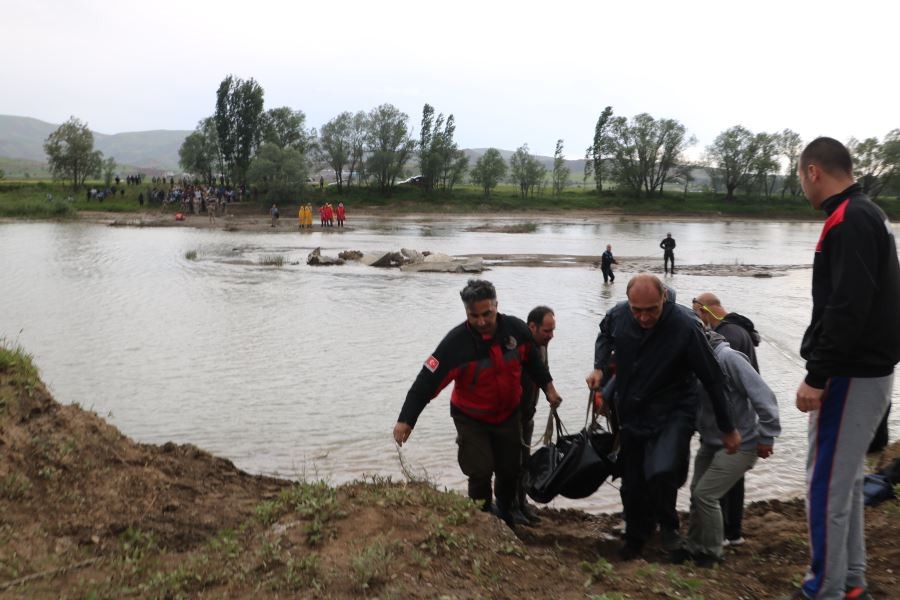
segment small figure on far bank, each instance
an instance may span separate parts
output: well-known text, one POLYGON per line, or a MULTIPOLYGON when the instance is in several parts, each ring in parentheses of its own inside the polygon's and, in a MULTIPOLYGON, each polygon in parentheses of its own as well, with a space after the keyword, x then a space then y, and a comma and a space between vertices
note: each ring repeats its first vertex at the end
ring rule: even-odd
POLYGON ((277 227, 279 216, 279 211, 277 205, 274 202, 270 210, 271 222, 271 227, 277 227))
POLYGON ((667 233, 666 237, 661 241, 659 246, 664 250, 664 273, 671 272, 669 273, 674 274, 674 249, 676 246, 676 241, 672 237, 671 233, 667 233), (669 267, 669 262, 672 265, 669 267))
POLYGON ((339 204, 336 210, 336 216, 338 223, 338 227, 343 227, 345 218, 345 208, 343 202, 339 202, 339 204))
POLYGON ((610 282, 611 284, 616 279, 612 269, 612 264, 618 264, 612 253, 611 245, 607 243, 606 250, 601 257, 601 270, 603 274, 604 283, 610 282))

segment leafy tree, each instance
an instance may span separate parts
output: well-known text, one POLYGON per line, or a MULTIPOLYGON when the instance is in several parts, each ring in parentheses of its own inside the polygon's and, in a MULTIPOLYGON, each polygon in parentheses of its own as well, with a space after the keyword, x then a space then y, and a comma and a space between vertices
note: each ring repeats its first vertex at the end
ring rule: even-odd
POLYGON ((348 183, 348 187, 351 185, 354 173, 359 170, 358 182, 366 179, 364 158, 365 152, 365 142, 367 133, 368 121, 368 117, 366 113, 362 111, 358 111, 353 117, 350 129, 350 160, 348 168, 349 178, 348 183))
POLYGON ((454 186, 462 180, 469 167, 469 158, 463 150, 455 149, 449 153, 448 160, 444 162, 440 180, 442 188, 452 192, 454 186))
POLYGON ((102 153, 93 149, 94 142, 93 135, 87 125, 73 116, 48 136, 43 146, 48 158, 49 168, 54 178, 65 181, 71 181, 74 189, 78 190, 83 184, 87 176, 98 176, 101 169, 102 153))
POLYGON ((439 167, 437 163, 438 159, 436 155, 434 140, 435 140, 435 129, 439 130, 443 122, 443 113, 437 117, 437 125, 435 126, 434 108, 426 102, 423 109, 420 131, 420 138, 418 143, 420 172, 423 179, 423 187, 426 192, 434 189, 439 167))
POLYGON ((5 171, 2 169, 0 169, 0 180, 4 179, 5 177, 5 171))
POLYGON ((757 155, 753 165, 753 169, 756 173, 756 178, 757 184, 761 187, 766 198, 769 198, 774 187, 776 181, 779 165, 777 160, 778 154, 779 138, 779 134, 768 134, 763 132, 756 134, 756 145, 758 149, 757 155))
POLYGON ((777 146, 779 155, 785 159, 785 163, 786 169, 781 192, 782 199, 786 191, 790 191, 791 196, 797 196, 801 191, 797 170, 800 155, 803 148, 803 142, 799 134, 789 129, 784 129, 778 136, 777 146))
POLYGON ((208 183, 212 183, 218 173, 223 173, 224 169, 218 143, 218 136, 214 120, 211 116, 200 121, 194 131, 188 135, 179 150, 179 164, 184 171, 204 178, 208 183))
POLYGON ((735 190, 746 186, 757 172, 760 149, 759 144, 759 138, 742 126, 738 125, 730 128, 719 134, 711 145, 706 148, 711 164, 720 171, 726 190, 726 200, 733 200, 735 190))
POLYGON ((853 158, 855 174, 865 193, 874 200, 878 197, 900 170, 900 129, 894 129, 885 136, 885 140, 882 144, 877 138, 868 138, 860 142, 852 138, 848 144, 848 148, 853 158))
POLYGON ((288 107, 280 107, 266 111, 262 120, 263 133, 262 138, 264 142, 271 143, 281 148, 292 148, 306 154, 311 143, 310 134, 305 127, 306 116, 302 111, 295 111, 288 107))
POLYGON ((247 172, 247 177, 250 182, 263 190, 266 195, 266 202, 285 202, 293 200, 300 194, 308 176, 308 167, 304 156, 297 148, 283 148, 271 142, 266 142, 261 145, 247 172))
POLYGON ((499 151, 494 148, 489 148, 483 155, 478 158, 474 167, 471 172, 471 179, 475 184, 480 185, 483 189, 486 197, 490 197, 491 192, 498 183, 505 178, 508 168, 499 151))
POLYGON ((112 156, 102 161, 102 171, 105 187, 110 188, 112 184, 117 166, 115 159, 112 156))
POLYGON ((687 138, 685 126, 673 119, 655 119, 646 112, 633 117, 630 122, 622 116, 610 119, 609 147, 613 164, 613 170, 617 180, 637 195, 643 193, 649 196, 657 191, 661 195, 670 170, 676 163, 682 152, 687 145, 694 143, 694 138, 687 138))
POLYGON ((563 140, 559 139, 557 142, 554 155, 553 172, 552 176, 553 182, 553 192, 556 197, 560 196, 563 189, 567 186, 569 181, 570 169, 565 166, 565 159, 563 153, 563 140))
POLYGON ((407 127, 408 116, 390 104, 383 104, 369 112, 366 133, 366 148, 368 155, 366 162, 366 170, 373 177, 381 193, 388 193, 392 190, 397 177, 401 173, 415 146, 407 127))
POLYGON ((339 194, 343 192, 343 171, 351 159, 352 149, 352 141, 351 137, 352 131, 353 115, 346 110, 322 126, 320 146, 321 158, 334 170, 339 194))
POLYGON ((541 182, 546 175, 547 170, 529 151, 528 145, 526 144, 517 149, 510 160, 510 172, 512 182, 518 184, 521 197, 526 199, 529 195, 529 192, 533 198, 535 186, 541 182))
POLYGON ((233 179, 237 181, 243 181, 245 177, 252 157, 262 138, 264 121, 263 104, 264 90, 254 79, 244 81, 229 74, 221 83, 217 91, 217 99, 214 117, 220 149, 226 166, 233 179))
POLYGON ((694 181, 693 171, 696 166, 689 162, 681 162, 674 166, 672 178, 671 176, 670 181, 684 185, 683 191, 683 195, 686 199, 688 192, 690 183, 694 181))
POLYGON ((595 126, 594 136, 592 145, 587 148, 585 156, 584 180, 593 175, 595 182, 596 190, 602 193, 602 163, 604 156, 608 153, 609 143, 609 123, 613 114, 612 106, 607 106, 601 114, 595 126))
POLYGON ((453 138, 455 131, 455 120, 452 114, 445 119, 442 113, 435 116, 433 107, 426 103, 423 108, 420 137, 418 145, 420 172, 423 178, 425 191, 431 191, 439 187, 446 190, 452 190, 453 186, 461 179, 468 166, 468 157, 460 150, 453 138))

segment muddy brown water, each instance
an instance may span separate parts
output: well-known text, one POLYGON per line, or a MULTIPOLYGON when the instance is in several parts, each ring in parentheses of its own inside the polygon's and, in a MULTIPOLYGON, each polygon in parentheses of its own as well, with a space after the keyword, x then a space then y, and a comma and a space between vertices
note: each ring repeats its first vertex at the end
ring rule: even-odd
MULTIPOLYGON (((449 254, 495 256, 483 276, 496 284, 501 311, 524 317, 535 304, 548 304, 557 311, 557 333, 549 348, 551 369, 564 401, 560 414, 571 431, 581 427, 587 395, 583 379, 592 366, 593 343, 602 314, 623 297, 628 276, 648 267, 661 270, 660 240, 670 231, 676 240, 677 274, 666 278, 682 304, 705 290, 717 293, 727 308, 753 318, 764 339, 758 351, 762 374, 780 400, 783 432, 772 458, 760 462, 747 479, 748 499, 794 496, 802 491, 806 418, 793 407, 793 395, 804 369, 797 350, 810 312, 810 266, 820 223, 748 222, 671 222, 640 220, 525 217, 539 226, 532 234, 469 230, 486 222, 483 218, 367 219, 344 231, 282 232, 278 235, 193 229, 108 227, 94 224, 0 223, 0 335, 32 352, 57 400, 91 408, 138 441, 191 443, 228 458, 247 471, 293 477, 322 478, 338 483, 374 474, 402 477, 391 431, 408 388, 422 364, 446 332, 465 318, 458 294, 467 274, 413 273, 371 268, 352 263, 338 267, 308 267, 304 259, 316 246, 335 257, 340 250, 397 250, 403 247, 449 254), (616 283, 607 286, 585 257, 598 256, 609 242, 620 261, 616 283), (535 267, 522 257, 549 255, 552 259, 535 267), (284 258, 281 268, 260 264, 272 255, 284 258)), ((463 490, 466 483, 457 465, 448 389, 429 404, 402 453, 410 467, 449 488, 463 490)), ((578 501, 556 500, 554 505, 603 511, 619 509, 617 488, 606 483, 593 497, 578 501)), ((547 419, 547 405, 542 401, 536 420, 539 432, 547 419)), ((900 411, 892 412, 892 439, 900 429, 900 411)))

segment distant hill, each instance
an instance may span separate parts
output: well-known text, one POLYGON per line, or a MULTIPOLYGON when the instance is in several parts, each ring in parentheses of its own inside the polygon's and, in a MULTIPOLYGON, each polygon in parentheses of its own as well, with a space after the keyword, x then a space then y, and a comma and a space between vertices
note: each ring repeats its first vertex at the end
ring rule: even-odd
MULTIPOLYGON (((118 133, 113 135, 94 132, 95 148, 103 152, 105 157, 113 157, 119 165, 146 169, 178 172, 178 151, 190 131, 176 130, 156 130, 152 131, 118 133)), ((46 156, 43 149, 44 140, 60 126, 29 117, 0 115, 0 163, 5 164, 7 176, 21 176, 25 171, 37 177, 46 172, 46 156)), ((565 161, 571 172, 570 178, 573 183, 582 181, 585 159, 565 161)), ((474 166, 476 160, 483 155, 487 148, 464 149, 470 160, 470 166, 474 166)), ((546 156, 535 157, 551 171, 553 166, 553 157, 546 156)), ((508 161, 515 151, 499 150, 504 160, 508 161)), ((418 160, 412 159, 407 168, 415 171, 418 160)))
MULTIPOLYGON (((151 169, 178 170, 178 151, 184 140, 192 131, 166 130, 153 131, 129 132, 110 135, 94 131, 95 148, 103 152, 105 157, 112 157, 121 165, 130 165, 151 169)), ((43 149, 44 140, 60 125, 50 123, 27 117, 0 115, 0 157, 46 163, 46 156, 43 149)))

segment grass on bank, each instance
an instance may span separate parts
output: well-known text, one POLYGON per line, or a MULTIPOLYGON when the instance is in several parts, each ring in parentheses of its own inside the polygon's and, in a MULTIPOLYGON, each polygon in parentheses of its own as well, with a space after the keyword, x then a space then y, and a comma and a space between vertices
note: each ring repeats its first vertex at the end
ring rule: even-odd
MULTIPOLYGON (((119 186, 120 190, 125 189, 125 195, 119 194, 103 201, 89 200, 86 193, 91 187, 101 187, 100 182, 88 182, 79 192, 73 192, 71 187, 58 182, 38 180, 0 180, 0 217, 13 218, 62 220, 76 218, 79 212, 86 211, 121 212, 136 212, 141 210, 137 196, 143 191, 145 199, 144 210, 161 210, 161 204, 148 204, 146 186, 119 186)), ((170 212, 177 212, 173 205, 170 212)))
MULTIPOLYGON (((740 194, 733 200, 726 201, 722 193, 667 191, 661 196, 634 198, 619 190, 604 190, 601 194, 592 188, 569 187, 557 198, 548 190, 533 197, 521 198, 516 185, 500 184, 487 198, 480 187, 472 185, 457 185, 451 193, 440 191, 428 193, 416 187, 398 186, 389 197, 366 187, 345 189, 340 195, 336 187, 326 187, 324 191, 314 188, 305 189, 289 202, 278 202, 283 214, 294 214, 299 205, 309 203, 316 207, 327 201, 335 205, 343 201, 348 208, 348 216, 352 221, 354 208, 379 209, 424 213, 513 213, 522 211, 601 210, 637 215, 684 216, 761 217, 795 219, 818 219, 820 215, 810 207, 805 198, 775 195, 769 198, 740 194)), ((146 201, 151 186, 145 183, 140 186, 118 186, 126 192, 101 202, 87 199, 85 188, 99 186, 101 182, 90 181, 77 193, 58 181, 31 180, 0 180, 0 217, 47 219, 73 218, 81 211, 132 212, 139 211, 138 195, 143 192, 145 197, 144 211, 178 212, 181 206, 152 204, 146 201), (46 199, 52 193, 52 202, 46 199)), ((245 200, 228 209, 239 213, 267 215, 272 201, 261 194, 254 199, 245 200)), ((880 197, 877 202, 892 220, 900 219, 900 199, 893 197, 880 197)))

